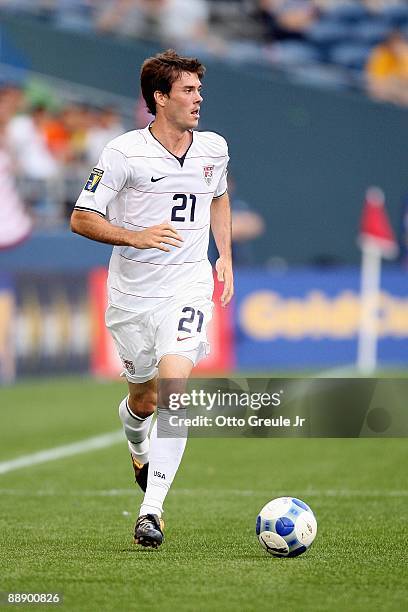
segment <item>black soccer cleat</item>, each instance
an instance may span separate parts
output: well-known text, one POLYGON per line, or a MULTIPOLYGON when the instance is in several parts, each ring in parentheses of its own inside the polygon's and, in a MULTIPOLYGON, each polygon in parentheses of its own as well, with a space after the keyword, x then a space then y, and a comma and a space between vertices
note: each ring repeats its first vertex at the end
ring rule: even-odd
POLYGON ((134 470, 135 476, 135 482, 139 485, 143 492, 145 492, 147 487, 148 469, 149 463, 142 464, 136 460, 132 454, 131 455, 132 465, 134 470))
POLYGON ((158 548, 162 543, 164 539, 163 531, 164 523, 156 514, 146 514, 138 517, 135 525, 134 538, 134 542, 144 547, 158 548))

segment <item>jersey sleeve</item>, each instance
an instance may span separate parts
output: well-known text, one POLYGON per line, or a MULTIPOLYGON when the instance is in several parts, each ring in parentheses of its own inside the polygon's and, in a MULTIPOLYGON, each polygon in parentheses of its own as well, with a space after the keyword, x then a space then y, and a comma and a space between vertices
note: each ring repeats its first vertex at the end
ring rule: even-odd
POLYGON ((87 181, 75 205, 75 210, 89 211, 105 216, 109 204, 117 195, 126 184, 128 177, 128 164, 125 155, 117 149, 114 149, 107 146, 103 151, 96 167, 93 168, 87 181))
POLYGON ((219 181, 214 193, 214 198, 220 197, 226 193, 227 189, 228 161, 229 163, 228 148, 226 142, 225 144, 226 154, 225 161, 222 173, 219 181))

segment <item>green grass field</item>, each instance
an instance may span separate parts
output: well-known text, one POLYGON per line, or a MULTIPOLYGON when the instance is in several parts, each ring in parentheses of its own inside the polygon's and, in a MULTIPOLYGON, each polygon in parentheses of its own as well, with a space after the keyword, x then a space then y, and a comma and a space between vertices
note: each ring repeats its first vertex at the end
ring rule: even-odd
MULTIPOLYGON (((179 473, 166 502, 166 542, 157 552, 132 546, 132 528, 142 496, 132 483, 132 471, 125 442, 100 449, 0 474, 1 520, 1 592, 63 592, 64 602, 60 609, 84 611, 136 610, 146 612, 175 610, 256 611, 378 611, 407 609, 407 442, 403 439, 190 439, 179 473), (309 503, 317 516, 319 532, 313 547, 303 556, 293 559, 274 559, 261 549, 255 535, 255 519, 260 508, 271 498, 286 494, 297 496, 309 503)), ((122 383, 99 384, 85 379, 68 379, 51 382, 26 383, 0 390, 0 466, 11 459, 120 429, 116 408, 126 389, 122 383)), ((27 609, 45 609, 41 606, 23 606, 27 609)))

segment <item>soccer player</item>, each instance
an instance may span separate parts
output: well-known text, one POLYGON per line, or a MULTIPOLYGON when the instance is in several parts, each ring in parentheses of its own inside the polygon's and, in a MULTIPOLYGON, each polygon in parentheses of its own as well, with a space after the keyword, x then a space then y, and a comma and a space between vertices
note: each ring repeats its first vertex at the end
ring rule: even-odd
POLYGON ((109 267, 108 286, 109 304, 106 315, 106 321, 126 371, 129 393, 119 406, 119 413, 127 439, 137 482, 145 493, 135 528, 135 543, 156 548, 163 542, 163 503, 180 464, 186 443, 186 435, 166 436, 168 420, 168 395, 170 391, 181 391, 193 368, 210 351, 205 329, 212 316, 213 276, 207 253, 210 225, 220 254, 216 264, 218 279, 224 283, 221 304, 226 307, 233 295, 233 276, 231 258, 231 218, 227 186, 228 147, 224 138, 214 132, 197 132, 202 100, 201 83, 205 68, 197 59, 181 57, 172 49, 144 61, 141 72, 141 89, 147 107, 156 119, 146 128, 125 133, 108 143, 77 201, 71 220, 72 231, 94 240, 114 245, 109 267), (161 435, 157 435, 157 420, 149 432, 155 406, 161 425, 161 435), (162 380, 168 383, 157 404, 158 383, 162 380))

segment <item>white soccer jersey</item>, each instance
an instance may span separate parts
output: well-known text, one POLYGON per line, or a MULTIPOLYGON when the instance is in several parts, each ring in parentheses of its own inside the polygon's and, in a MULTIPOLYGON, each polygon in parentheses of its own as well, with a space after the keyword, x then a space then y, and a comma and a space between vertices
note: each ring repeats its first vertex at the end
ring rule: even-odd
POLYGON ((185 156, 181 160, 169 152, 153 135, 148 127, 144 129, 128 132, 111 141, 105 148, 76 204, 75 209, 96 212, 106 217, 112 224, 136 231, 165 222, 170 222, 184 239, 181 248, 166 245, 171 251, 167 253, 157 249, 143 249, 115 246, 110 260, 108 284, 109 303, 120 308, 137 312, 145 310, 193 285, 207 292, 212 285, 212 271, 207 257, 210 223, 210 206, 213 199, 222 195, 227 189, 228 148, 224 138, 212 132, 193 132, 192 142, 185 156))

